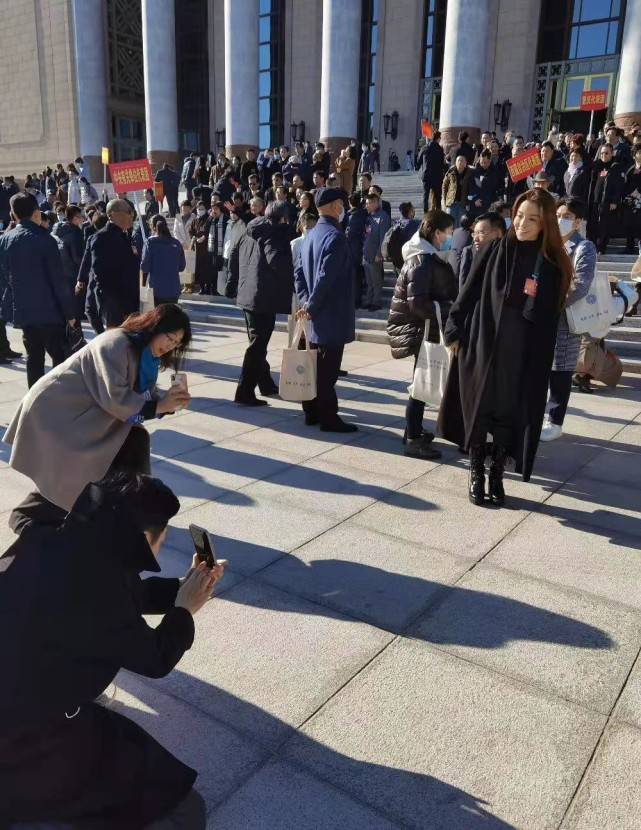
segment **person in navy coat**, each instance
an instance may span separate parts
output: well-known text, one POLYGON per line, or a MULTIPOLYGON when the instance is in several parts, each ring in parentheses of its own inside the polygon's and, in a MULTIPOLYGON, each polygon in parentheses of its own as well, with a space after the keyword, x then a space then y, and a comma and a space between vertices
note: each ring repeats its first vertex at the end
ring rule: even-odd
POLYGON ((308 232, 301 247, 301 253, 295 268, 295 288, 301 308, 299 314, 310 321, 310 346, 317 351, 317 398, 303 404, 306 425, 320 424, 321 431, 334 432, 354 432, 357 427, 342 420, 338 414, 338 403, 335 386, 339 373, 344 346, 355 339, 355 306, 351 256, 348 242, 341 225, 344 214, 342 191, 337 188, 319 188, 315 195, 315 203, 319 213, 319 219, 315 227, 308 232))

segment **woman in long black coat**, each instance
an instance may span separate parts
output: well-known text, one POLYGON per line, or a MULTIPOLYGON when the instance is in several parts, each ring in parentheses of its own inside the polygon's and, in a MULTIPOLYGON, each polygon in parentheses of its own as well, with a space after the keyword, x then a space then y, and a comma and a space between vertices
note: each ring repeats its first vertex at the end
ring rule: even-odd
POLYGON ((634 164, 627 170, 624 204, 624 211, 627 243, 625 252, 636 253, 635 247, 635 239, 641 246, 641 145, 637 145, 634 149, 634 164))
MULTIPOLYGON (((60 822, 94 830, 139 830, 194 801, 192 787, 197 773, 180 761, 134 722, 96 700, 122 668, 152 679, 168 674, 194 642, 194 614, 204 605, 223 569, 219 566, 210 571, 195 560, 187 579, 139 578, 140 571, 160 571, 156 560, 169 519, 179 511, 179 501, 161 481, 147 477, 123 477, 88 485, 59 529, 31 524, 0 560, 0 654, 3 676, 0 686, 0 827, 17 821, 60 822), (148 613, 165 615, 156 629, 149 626, 142 615, 148 613)), ((191 828, 205 827, 204 804, 196 794, 196 807, 191 828)))
POLYGON ((572 277, 571 263, 563 247, 556 217, 556 202, 547 192, 538 189, 522 194, 513 208, 513 225, 504 240, 492 242, 476 256, 469 276, 451 309, 445 329, 445 340, 454 355, 438 420, 440 435, 470 451, 470 501, 480 505, 485 501, 485 465, 487 432, 493 435, 488 499, 498 507, 504 503, 503 472, 506 459, 512 457, 525 482, 530 478, 543 422, 559 317, 572 277))

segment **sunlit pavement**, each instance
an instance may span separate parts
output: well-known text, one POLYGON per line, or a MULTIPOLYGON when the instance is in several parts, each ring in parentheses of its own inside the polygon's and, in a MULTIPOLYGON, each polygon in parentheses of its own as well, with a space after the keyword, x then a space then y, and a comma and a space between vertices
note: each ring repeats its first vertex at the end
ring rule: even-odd
MULTIPOLYGON (((336 436, 304 425, 300 406, 275 399, 267 407, 246 410, 231 403, 246 342, 243 332, 199 323, 188 371, 194 405, 182 414, 157 421, 151 426, 154 473, 174 489, 182 504, 160 561, 167 576, 186 572, 191 556, 187 526, 192 522, 208 527, 229 567, 217 595, 197 617, 195 644, 172 674, 159 682, 121 673, 114 705, 140 723, 200 774, 196 785, 208 802, 211 828, 234 830, 321 830, 555 828, 590 830, 638 828, 641 809, 641 481, 641 375, 624 376, 619 389, 572 395, 562 439, 542 446, 530 484, 508 475, 506 509, 477 508, 468 503, 466 458, 436 438, 443 463, 405 458, 401 446, 410 361, 393 361, 386 346, 360 343, 347 347, 339 389, 343 417, 360 425, 358 433, 336 436)), ((5 549, 13 538, 6 525, 7 512, 32 486, 7 466, 7 446, 0 453, 0 541, 5 549)), ((0 426, 7 423, 27 386, 23 360, 0 370, 0 426)), ((270 358, 276 378, 285 335, 274 335, 270 358)), ((14 348, 21 348, 19 337, 10 331, 14 348)))

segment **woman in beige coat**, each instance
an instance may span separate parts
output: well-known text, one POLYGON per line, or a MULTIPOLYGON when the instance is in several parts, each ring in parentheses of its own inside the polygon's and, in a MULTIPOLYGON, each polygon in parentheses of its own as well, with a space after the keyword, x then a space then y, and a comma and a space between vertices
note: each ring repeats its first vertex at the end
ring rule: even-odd
POLYGON ((10 466, 32 479, 38 489, 11 513, 10 525, 18 534, 30 520, 56 525, 61 522, 87 484, 102 479, 110 470, 150 473, 149 435, 142 425, 144 421, 171 413, 188 405, 190 398, 185 386, 176 385, 164 394, 155 387, 160 368, 177 367, 191 339, 190 319, 178 305, 165 304, 143 315, 132 315, 118 328, 105 332, 38 381, 21 401, 3 440, 12 445, 10 466))
POLYGON ((339 186, 349 194, 353 192, 353 176, 355 165, 355 160, 349 156, 349 148, 343 148, 335 161, 335 167, 339 182, 339 186))

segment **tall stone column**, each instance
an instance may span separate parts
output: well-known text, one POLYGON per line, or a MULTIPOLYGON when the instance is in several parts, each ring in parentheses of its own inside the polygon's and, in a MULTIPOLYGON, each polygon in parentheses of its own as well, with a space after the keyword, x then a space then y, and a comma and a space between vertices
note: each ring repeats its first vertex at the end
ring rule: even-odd
POLYGON ((322 51, 320 129, 321 140, 332 154, 348 145, 357 135, 357 130, 361 41, 361 0, 323 0, 322 51))
POLYGON ((258 26, 258 0, 225 0, 224 11, 225 55, 225 114, 226 148, 227 156, 239 155, 242 159, 247 148, 257 149, 258 145, 258 45, 259 41, 258 26))
POLYGON ((146 136, 148 159, 155 169, 166 162, 176 165, 178 160, 178 129, 177 106, 174 0, 142 0, 143 59, 144 71, 146 136))
POLYGON ((487 46, 489 38, 490 12, 490 0, 448 0, 446 22, 440 118, 440 127, 443 147, 447 149, 456 144, 458 131, 466 129, 473 140, 478 139, 488 102, 484 100, 484 71, 487 61, 487 46))
POLYGON ((104 12, 102 0, 72 0, 72 11, 78 128, 78 155, 82 156, 89 170, 92 181, 102 181, 103 171, 101 160, 101 150, 103 146, 111 146, 111 132, 109 122, 105 47, 104 12))
POLYGON ((622 44, 615 112, 615 121, 619 127, 627 127, 636 122, 641 124, 641 0, 628 0, 627 4, 622 44))

